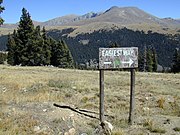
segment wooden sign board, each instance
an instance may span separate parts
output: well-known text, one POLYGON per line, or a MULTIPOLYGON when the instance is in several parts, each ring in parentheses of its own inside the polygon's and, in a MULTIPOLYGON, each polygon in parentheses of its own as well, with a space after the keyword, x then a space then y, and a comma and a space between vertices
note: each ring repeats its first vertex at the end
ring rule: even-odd
POLYGON ((128 68, 137 68, 138 66, 138 48, 136 47, 129 47, 127 48, 99 48, 99 69, 111 69, 128 68))

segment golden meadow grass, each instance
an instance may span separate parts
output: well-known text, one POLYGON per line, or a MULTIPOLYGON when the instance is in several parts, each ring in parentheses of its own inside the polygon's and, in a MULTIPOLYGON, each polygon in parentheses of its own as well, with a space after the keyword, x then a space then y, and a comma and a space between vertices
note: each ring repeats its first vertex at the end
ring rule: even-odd
MULTIPOLYGON (((6 112, 8 104, 40 103, 45 102, 64 103, 62 104, 72 105, 79 108, 92 110, 98 112, 99 108, 99 71, 90 71, 71 69, 61 69, 53 67, 16 67, 0 65, 0 105, 1 107, 0 116, 2 116, 1 120, 7 124, 4 125, 9 126, 11 133, 3 130, 8 127, 2 126, 5 124, 0 124, 0 134, 4 133, 12 134, 16 132, 21 133, 15 130, 26 132, 27 126, 19 126, 16 123, 14 127, 12 127, 14 118, 3 117, 6 112)), ((144 73, 136 72, 136 84, 135 88, 136 94, 136 116, 135 120, 141 116, 145 116, 149 117, 155 114, 164 115, 180 116, 180 111, 179 107, 180 103, 180 74, 144 73)), ((115 128, 116 135, 118 130, 120 134, 125 133, 121 130, 128 127, 127 119, 128 119, 129 104, 130 74, 129 72, 112 71, 105 71, 105 113, 114 116, 114 118, 105 118, 112 123, 115 128)), ((38 122, 38 120, 30 119, 31 114, 27 113, 27 117, 24 117, 25 114, 20 114, 21 121, 24 119, 29 125, 32 129, 38 122)), ((33 128, 31 131, 27 131, 33 133, 33 128)))

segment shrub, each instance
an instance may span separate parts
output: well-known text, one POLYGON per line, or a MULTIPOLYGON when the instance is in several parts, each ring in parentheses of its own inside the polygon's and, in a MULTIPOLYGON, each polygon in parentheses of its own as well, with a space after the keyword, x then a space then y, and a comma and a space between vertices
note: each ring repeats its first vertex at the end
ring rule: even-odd
POLYGON ((164 106, 165 100, 162 96, 157 102, 159 108, 165 109, 164 108, 164 106))
POLYGON ((0 52, 0 64, 3 64, 7 59, 7 53, 3 52, 0 52))
POLYGON ((180 132, 180 127, 176 127, 172 129, 175 130, 173 131, 180 132))

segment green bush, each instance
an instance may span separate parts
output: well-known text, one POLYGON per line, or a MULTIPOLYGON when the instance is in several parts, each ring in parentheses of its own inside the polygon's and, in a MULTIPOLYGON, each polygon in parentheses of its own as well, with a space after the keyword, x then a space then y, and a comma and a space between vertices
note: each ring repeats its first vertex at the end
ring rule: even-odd
POLYGON ((173 130, 177 132, 180 132, 180 127, 175 127, 173 130))
POLYGON ((0 64, 3 64, 7 59, 7 53, 3 52, 0 52, 0 64))

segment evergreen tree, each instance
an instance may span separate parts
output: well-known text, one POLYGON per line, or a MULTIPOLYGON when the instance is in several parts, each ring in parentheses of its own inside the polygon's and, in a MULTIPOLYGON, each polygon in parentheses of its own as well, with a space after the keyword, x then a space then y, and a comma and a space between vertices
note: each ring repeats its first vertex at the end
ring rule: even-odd
POLYGON ((28 43, 28 47, 27 51, 28 55, 28 61, 27 65, 34 66, 38 66, 43 65, 42 61, 45 59, 43 53, 43 39, 41 35, 40 26, 37 26, 34 31, 31 39, 28 43))
POLYGON ((64 53, 64 58, 65 56, 63 64, 61 64, 65 66, 64 67, 70 68, 74 68, 74 61, 70 51, 66 43, 62 40, 61 42, 62 44, 62 49, 64 53))
POLYGON ((152 53, 150 49, 148 49, 147 54, 147 66, 146 71, 151 72, 153 71, 153 66, 152 53))
POLYGON ((57 41, 51 38, 49 40, 51 46, 50 47, 51 53, 50 64, 56 66, 57 66, 56 62, 57 64, 56 59, 57 61, 57 55, 59 50, 56 48, 58 48, 57 43, 57 41))
POLYGON ((144 45, 144 50, 143 55, 140 55, 140 52, 138 58, 139 63, 138 61, 139 65, 139 71, 148 72, 156 71, 157 69, 157 60, 155 50, 153 51, 145 46, 144 45))
MULTIPOLYGON (((4 0, 0 0, 0 15, 2 13, 5 8, 1 6, 1 5, 3 1, 4 0)), ((0 27, 3 23, 5 21, 0 17, 0 27)))
POLYGON ((145 44, 144 48, 143 59, 143 72, 146 72, 147 68, 147 48, 145 44))
POLYGON ((180 72, 180 52, 178 48, 176 48, 173 56, 172 65, 171 70, 173 73, 177 73, 180 72))
POLYGON ((13 36, 15 33, 15 30, 13 34, 13 35, 10 35, 9 33, 8 37, 8 41, 7 46, 8 50, 7 48, 8 54, 7 60, 8 64, 13 65, 15 65, 15 48, 16 46, 13 36))
POLYGON ((74 64, 72 56, 65 42, 63 41, 56 42, 58 41, 56 41, 51 38, 47 37, 46 32, 44 26, 41 35, 41 30, 39 25, 35 29, 33 23, 29 14, 25 8, 22 9, 22 15, 17 29, 17 33, 15 30, 12 36, 9 35, 7 47, 8 47, 9 54, 8 59, 8 63, 12 65, 17 65, 21 64, 23 67, 24 65, 33 66, 47 65, 51 64, 55 66, 66 68, 69 68, 74 67, 74 64))
POLYGON ((44 59, 42 61, 43 65, 49 65, 50 64, 51 52, 51 41, 49 37, 47 37, 46 31, 44 26, 42 32, 43 44, 43 48, 42 52, 43 50, 44 59))
POLYGON ((144 71, 144 63, 143 54, 142 56, 140 52, 138 55, 138 70, 140 71, 144 71))
POLYGON ((157 56, 155 48, 153 48, 152 51, 152 60, 153 62, 152 67, 152 71, 155 72, 157 71, 157 64, 158 66, 157 56))
POLYGON ((74 62, 71 54, 65 42, 61 40, 62 41, 55 42, 57 43, 52 44, 52 51, 51 64, 58 67, 65 68, 73 68, 74 66, 74 62))
POLYGON ((14 41, 16 41, 17 51, 18 56, 17 57, 17 63, 14 64, 30 65, 29 64, 28 51, 29 51, 33 42, 33 38, 34 26, 30 15, 24 7, 22 10, 22 16, 21 16, 19 24, 17 30, 17 35, 16 38, 18 39, 14 41))

